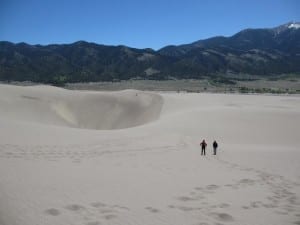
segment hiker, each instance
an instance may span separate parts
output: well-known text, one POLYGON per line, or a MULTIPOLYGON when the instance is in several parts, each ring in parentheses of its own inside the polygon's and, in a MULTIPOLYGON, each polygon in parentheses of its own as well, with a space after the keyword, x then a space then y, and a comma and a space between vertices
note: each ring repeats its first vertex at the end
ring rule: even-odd
POLYGON ((213 143, 213 155, 216 155, 218 144, 215 140, 213 143))
POLYGON ((205 150, 207 145, 205 141, 205 139, 202 139, 204 140, 200 143, 201 149, 201 155, 206 155, 206 154, 205 150))

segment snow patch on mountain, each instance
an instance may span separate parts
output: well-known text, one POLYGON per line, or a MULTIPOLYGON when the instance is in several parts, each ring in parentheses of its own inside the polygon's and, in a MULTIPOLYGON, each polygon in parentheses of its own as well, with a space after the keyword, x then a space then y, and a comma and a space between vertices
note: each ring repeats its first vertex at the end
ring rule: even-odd
POLYGON ((288 27, 288 28, 293 29, 299 29, 300 27, 300 23, 291 23, 288 27))

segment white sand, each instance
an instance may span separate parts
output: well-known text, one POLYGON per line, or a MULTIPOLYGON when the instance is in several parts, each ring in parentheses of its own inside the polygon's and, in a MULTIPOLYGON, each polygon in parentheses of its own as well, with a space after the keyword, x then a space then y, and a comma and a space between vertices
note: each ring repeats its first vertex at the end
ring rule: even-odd
POLYGON ((46 86, 30 87, 18 87, 0 84, 0 225, 126 225, 216 225, 225 224, 248 225, 275 225, 300 224, 300 97, 292 96, 236 95, 208 94, 147 93, 131 90, 111 93, 71 91, 46 86), (199 143, 204 137, 209 144, 206 157, 200 155, 199 143), (217 156, 213 156, 211 145, 213 139, 218 140, 220 147, 217 156))

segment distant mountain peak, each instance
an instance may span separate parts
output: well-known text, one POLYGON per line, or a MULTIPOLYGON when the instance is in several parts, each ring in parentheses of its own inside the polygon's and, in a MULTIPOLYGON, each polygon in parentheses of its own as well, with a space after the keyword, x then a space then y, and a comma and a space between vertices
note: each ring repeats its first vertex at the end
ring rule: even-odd
POLYGON ((300 22, 291 22, 293 23, 289 23, 288 28, 291 29, 299 29, 300 27, 300 22))
POLYGON ((272 29, 270 29, 275 31, 275 34, 280 34, 280 33, 285 31, 287 30, 296 29, 296 30, 300 28, 300 22, 290 22, 279 26, 272 29))

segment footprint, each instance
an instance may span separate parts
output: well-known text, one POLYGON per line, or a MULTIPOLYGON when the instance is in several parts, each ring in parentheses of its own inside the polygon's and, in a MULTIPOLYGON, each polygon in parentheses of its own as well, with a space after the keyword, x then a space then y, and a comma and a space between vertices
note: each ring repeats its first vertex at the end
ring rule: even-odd
POLYGON ((255 184, 255 180, 247 179, 242 179, 238 182, 241 184, 244 184, 251 185, 255 184))
POLYGON ((60 211, 54 208, 50 208, 50 209, 45 210, 45 213, 52 216, 56 216, 60 215, 60 211))
POLYGON ((219 186, 214 184, 210 184, 212 185, 208 185, 207 184, 206 189, 211 190, 215 190, 219 188, 219 186))
POLYGON ((255 201, 257 202, 251 202, 250 205, 252 208, 259 208, 261 204, 261 202, 259 201, 255 201))
POLYGON ((112 214, 108 214, 110 215, 106 215, 103 217, 107 220, 109 220, 117 218, 117 216, 112 214))
POLYGON ((262 203, 263 207, 268 208, 276 208, 278 207, 274 204, 263 204, 262 203))
POLYGON ((157 209, 152 207, 146 207, 144 208, 153 213, 158 213, 161 211, 157 209))
POLYGON ((178 200, 186 202, 187 201, 194 201, 197 199, 186 196, 180 196, 182 197, 178 197, 178 200))
POLYGON ((291 196, 293 197, 289 197, 287 200, 290 204, 295 205, 300 205, 300 202, 299 204, 298 200, 296 196, 291 196))
POLYGON ((217 206, 220 208, 226 208, 230 207, 230 204, 224 203, 221 204, 217 206))
POLYGON ((266 199, 270 201, 275 204, 276 203, 278 203, 278 199, 277 201, 276 196, 268 196, 266 199))
POLYGON ((223 186, 233 189, 239 189, 238 184, 226 184, 223 186))
POLYGON ((230 215, 226 213, 211 213, 211 216, 220 221, 225 222, 229 222, 234 221, 234 218, 230 215))
POLYGON ((86 208, 80 205, 74 204, 71 205, 69 205, 65 207, 67 209, 71 211, 78 211, 86 208))
POLYGON ((130 209, 128 207, 117 205, 113 205, 112 208, 121 209, 121 210, 125 210, 129 211, 130 209))
POLYGON ((199 207, 194 207, 180 206, 169 205, 168 207, 172 209, 178 209, 185 212, 200 210, 203 208, 199 207))

